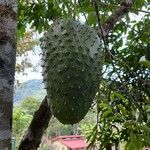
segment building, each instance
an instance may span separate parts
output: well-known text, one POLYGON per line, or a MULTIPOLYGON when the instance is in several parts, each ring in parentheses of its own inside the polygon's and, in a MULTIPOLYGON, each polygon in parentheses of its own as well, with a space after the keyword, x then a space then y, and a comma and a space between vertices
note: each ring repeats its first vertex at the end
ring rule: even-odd
MULTIPOLYGON (((83 136, 77 135, 70 135, 68 136, 60 136, 53 138, 46 142, 47 146, 49 150, 51 149, 56 150, 86 150, 86 149, 88 145, 86 142, 86 141, 83 136)), ((95 150, 97 149, 92 149, 95 150)))

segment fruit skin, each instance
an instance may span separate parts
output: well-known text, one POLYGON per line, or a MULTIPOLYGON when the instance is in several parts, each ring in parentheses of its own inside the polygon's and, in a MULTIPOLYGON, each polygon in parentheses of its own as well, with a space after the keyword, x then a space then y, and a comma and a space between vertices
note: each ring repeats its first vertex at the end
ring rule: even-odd
POLYGON ((99 86, 101 76, 102 56, 102 52, 100 48, 100 42, 99 38, 94 30, 86 25, 82 25, 79 21, 61 19, 54 22, 51 26, 49 30, 44 36, 41 46, 43 50, 43 76, 49 102, 51 109, 54 115, 61 123, 66 124, 72 124, 77 123, 84 118, 88 111, 92 103, 99 86))

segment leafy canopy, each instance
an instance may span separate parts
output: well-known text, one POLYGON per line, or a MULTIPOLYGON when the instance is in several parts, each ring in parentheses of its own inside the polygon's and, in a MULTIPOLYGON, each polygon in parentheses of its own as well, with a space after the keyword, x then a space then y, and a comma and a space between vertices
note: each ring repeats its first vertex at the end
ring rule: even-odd
MULTIPOLYGON (((150 0, 136 0, 130 10, 130 12, 125 15, 115 26, 113 29, 102 41, 105 54, 105 62, 103 68, 103 75, 98 94, 95 98, 95 108, 97 108, 97 123, 93 128, 88 137, 92 144, 99 140, 101 149, 104 149, 108 144, 112 143, 117 146, 121 142, 127 142, 126 149, 130 150, 135 149, 139 150, 144 146, 150 146, 150 80, 150 73, 149 69, 150 54, 149 50, 150 46, 150 19, 149 6, 150 0), (146 63, 138 62, 143 55, 146 59, 146 63)), ((76 18, 89 25, 99 32, 96 11, 91 0, 74 1, 66 0, 50 0, 46 1, 38 0, 37 1, 31 0, 28 1, 24 0, 19 0, 18 25, 18 36, 21 37, 25 34, 25 31, 28 26, 36 31, 41 33, 48 29, 50 25, 55 19, 62 18, 76 18)), ((101 0, 98 4, 99 15, 100 19, 100 24, 104 25, 109 16, 115 12, 121 2, 120 0, 113 0, 107 1, 101 0)))

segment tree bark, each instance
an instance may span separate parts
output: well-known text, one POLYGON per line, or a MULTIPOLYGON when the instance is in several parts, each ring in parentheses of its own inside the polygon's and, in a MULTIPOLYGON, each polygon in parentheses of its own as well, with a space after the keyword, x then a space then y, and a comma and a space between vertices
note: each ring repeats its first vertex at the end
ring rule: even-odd
POLYGON ((112 150, 112 144, 110 143, 109 142, 106 146, 106 150, 112 150))
POLYGON ((24 137, 23 138, 19 147, 19 150, 36 150, 39 146, 40 142, 41 144, 41 139, 45 129, 47 128, 51 117, 52 117, 52 113, 47 103, 47 97, 45 97, 40 106, 38 110, 36 111, 34 117, 33 115, 33 120, 32 120, 30 125, 24 137))
POLYGON ((17 5, 16 0, 8 0, 10 1, 4 0, 0 0, 0 150, 11 150, 11 143, 12 117, 13 101, 14 81, 15 70, 16 54, 16 37, 17 17, 17 5))
MULTIPOLYGON (((111 31, 118 21, 120 21, 123 16, 128 13, 130 9, 133 4, 134 0, 123 0, 115 11, 116 12, 112 13, 113 14, 109 17, 108 18, 102 25, 103 36, 105 36, 111 31)), ((98 2, 99 6, 101 6, 101 4, 102 3, 98 2)), ((101 34, 100 32, 99 34, 101 34)))

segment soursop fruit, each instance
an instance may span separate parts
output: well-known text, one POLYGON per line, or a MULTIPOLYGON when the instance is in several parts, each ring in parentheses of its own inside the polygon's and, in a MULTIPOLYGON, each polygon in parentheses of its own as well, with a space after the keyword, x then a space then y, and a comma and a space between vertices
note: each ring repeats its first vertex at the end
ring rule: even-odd
POLYGON ((41 46, 43 50, 43 76, 45 85, 47 90, 47 94, 49 101, 50 107, 55 117, 61 122, 65 124, 73 124, 78 122, 84 118, 88 111, 93 101, 95 95, 98 89, 101 76, 102 56, 102 52, 100 48, 100 42, 99 38, 94 30, 86 25, 82 25, 79 21, 71 20, 67 20, 61 19, 54 22, 51 26, 48 32, 43 37, 41 46))

